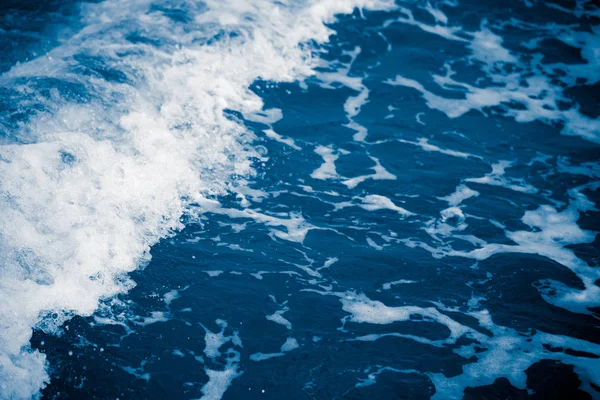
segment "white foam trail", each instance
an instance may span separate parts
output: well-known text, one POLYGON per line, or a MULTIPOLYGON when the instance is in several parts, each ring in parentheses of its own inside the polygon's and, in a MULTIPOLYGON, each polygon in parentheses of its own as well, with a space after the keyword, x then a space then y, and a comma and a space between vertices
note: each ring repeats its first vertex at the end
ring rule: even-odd
POLYGON ((217 358, 222 356, 220 348, 229 343, 231 347, 226 351, 225 360, 225 365, 223 369, 212 369, 205 366, 205 372, 210 379, 201 389, 203 395, 200 399, 207 400, 217 400, 221 399, 233 380, 242 375, 243 372, 238 371, 241 357, 239 351, 235 350, 235 347, 242 348, 242 343, 237 332, 233 332, 230 336, 223 334, 228 327, 226 322, 222 320, 217 320, 216 323, 222 329, 217 333, 213 332, 206 328, 205 340, 206 346, 204 351, 205 355, 214 362, 217 358))
POLYGON ((222 208, 218 201, 204 198, 197 198, 196 204, 201 207, 193 209, 197 213, 212 213, 226 215, 232 218, 248 218, 271 227, 284 227, 285 231, 278 229, 271 229, 270 234, 275 237, 293 242, 302 243, 310 229, 319 229, 308 222, 298 213, 290 213, 287 219, 261 213, 249 208, 241 210, 235 209, 222 208))
POLYGON ((431 307, 425 308, 413 306, 393 307, 389 307, 379 301, 371 300, 363 294, 346 293, 344 294, 337 294, 340 298, 344 311, 350 313, 350 317, 345 317, 344 321, 348 321, 358 323, 379 324, 390 324, 394 322, 404 322, 410 320, 411 315, 418 315, 435 321, 445 326, 449 329, 450 333, 445 342, 450 343, 454 343, 460 337, 469 332, 469 329, 441 313, 435 308, 431 307))
POLYGON ((472 110, 488 113, 493 108, 500 109, 502 114, 519 122, 531 122, 537 120, 550 125, 559 122, 563 125, 561 133, 565 135, 578 136, 589 141, 600 143, 600 119, 588 117, 580 112, 577 104, 565 109, 560 103, 571 104, 571 99, 565 93, 565 87, 578 85, 580 81, 585 81, 587 85, 592 85, 600 81, 600 58, 597 54, 597 49, 600 42, 600 27, 594 26, 589 31, 575 31, 556 24, 542 25, 513 22, 514 27, 522 28, 521 24, 536 32, 536 39, 524 44, 534 51, 541 40, 550 38, 559 40, 573 47, 581 49, 581 55, 585 62, 581 64, 567 64, 563 63, 543 64, 541 54, 521 56, 512 53, 502 45, 502 38, 494 33, 487 27, 488 22, 483 20, 479 31, 469 32, 458 26, 450 28, 444 23, 433 26, 416 21, 411 11, 402 9, 407 16, 385 22, 385 26, 395 23, 400 23, 417 26, 425 31, 445 38, 449 40, 466 42, 472 53, 469 58, 471 65, 479 65, 494 85, 485 87, 456 80, 451 65, 454 61, 445 64, 446 75, 433 75, 434 83, 445 91, 453 91, 465 98, 446 97, 437 94, 418 81, 399 75, 384 82, 390 85, 412 88, 421 93, 428 107, 443 112, 450 118, 457 118, 472 110), (508 64, 517 66, 522 72, 505 73, 504 68, 508 64), (562 84, 556 84, 556 70, 566 71, 565 76, 560 78, 562 84))
POLYGON ((296 349, 300 347, 300 346, 295 338, 287 338, 283 345, 281 347, 279 352, 275 353, 260 353, 260 352, 250 355, 250 360, 258 362, 266 360, 273 358, 285 356, 285 353, 296 349))
POLYGON ((263 131, 266 135, 268 137, 276 141, 287 145, 295 150, 301 150, 301 148, 300 147, 296 145, 294 140, 290 138, 283 137, 271 129, 268 129, 263 131))
POLYGON ((462 184, 457 186, 455 192, 451 194, 440 199, 448 202, 451 206, 455 207, 461 204, 465 200, 470 199, 468 198, 479 196, 479 192, 475 191, 471 189, 465 185, 462 184))
POLYGON ((503 160, 492 165, 492 171, 484 176, 479 178, 469 178, 464 181, 469 182, 502 187, 519 192, 528 193, 537 193, 538 190, 534 187, 526 183, 522 179, 510 178, 505 176, 506 169, 512 166, 512 162, 503 160))
POLYGON ((514 253, 537 254, 552 260, 573 271, 582 282, 584 289, 571 288, 559 282, 547 279, 538 289, 545 300, 552 304, 577 313, 591 314, 590 308, 596 307, 600 302, 600 289, 596 283, 600 277, 600 271, 579 258, 569 245, 595 242, 597 232, 581 229, 577 223, 581 213, 596 209, 593 203, 582 193, 586 190, 597 190, 600 186, 597 181, 569 190, 570 201, 568 205, 560 210, 548 205, 542 205, 535 210, 525 211, 521 221, 531 229, 510 231, 500 225, 508 239, 516 244, 489 243, 469 235, 459 236, 452 233, 457 230, 462 230, 466 228, 465 218, 459 208, 455 207, 442 211, 442 221, 433 221, 424 229, 440 243, 439 236, 458 238, 470 241, 478 248, 470 251, 455 251, 448 243, 438 247, 410 240, 400 240, 410 247, 418 246, 432 253, 434 257, 456 256, 480 260, 485 260, 496 254, 505 253, 514 253), (458 216, 458 224, 452 227, 444 222, 451 216, 458 216))
POLYGON ((382 285, 382 289, 385 290, 389 290, 394 286, 404 284, 408 284, 415 283, 418 281, 402 279, 401 280, 393 281, 385 283, 382 285))
MULTIPOLYGON (((283 2, 264 0, 237 1, 207 0, 206 4, 184 3, 190 22, 184 27, 145 1, 111 0, 82 6, 83 30, 46 55, 15 67, 0 78, 2 85, 14 85, 17 79, 33 82, 45 77, 82 88, 89 101, 80 102, 53 90, 51 100, 39 94, 37 100, 47 110, 32 118, 16 135, 34 143, 26 145, 7 145, 0 147, 0 254, 0 398, 32 398, 48 383, 44 354, 28 348, 33 328, 47 315, 56 314, 52 321, 46 318, 44 324, 50 332, 72 315, 91 316, 99 300, 126 291, 133 285, 125 275, 149 259, 149 247, 181 226, 180 217, 197 196, 224 193, 233 177, 253 174, 249 159, 255 153, 249 145, 254 137, 238 122, 226 116, 225 110, 232 109, 248 116, 262 111, 262 101, 247 88, 254 80, 291 81, 310 75, 315 62, 305 42, 325 42, 333 32, 323 22, 333 23, 335 13, 350 13, 356 6, 387 10, 395 5, 389 0, 283 2), (79 56, 98 61, 98 69, 77 61, 79 56), (134 34, 147 40, 128 41, 134 34)), ((36 93, 36 87, 24 87, 25 92, 36 93)), ((216 393, 209 384, 204 393, 216 393)), ((265 223, 279 223, 264 216, 265 223)), ((301 240, 302 232, 292 239, 301 240)))
POLYGON ((144 380, 148 383, 150 381, 151 377, 150 373, 145 373, 144 371, 144 367, 146 363, 146 359, 142 361, 139 367, 135 367, 127 366, 121 367, 123 370, 131 375, 136 377, 138 379, 144 380))
POLYGON ((467 40, 455 34, 461 31, 461 26, 447 26, 447 18, 441 10, 432 8, 428 2, 426 10, 436 18, 436 25, 430 25, 416 20, 412 11, 403 7, 399 8, 403 15, 394 20, 389 20, 384 23, 384 28, 395 22, 400 22, 409 25, 415 26, 424 31, 444 38, 449 40, 458 41, 467 41, 467 40))
POLYGON ((373 162, 374 160, 375 164, 371 169, 375 172, 372 174, 364 175, 344 180, 342 183, 350 189, 354 188, 361 183, 369 179, 378 180, 395 180, 398 178, 383 167, 378 159, 374 157, 370 157, 373 162))
POLYGON ((473 53, 473 58, 476 60, 485 62, 490 68, 499 63, 517 63, 518 59, 510 53, 507 49, 502 46, 503 39, 492 32, 486 27, 487 21, 482 22, 482 30, 473 33, 473 39, 469 46, 473 53))
POLYGON ((406 140, 402 139, 398 140, 399 142, 408 144, 412 144, 419 147, 423 150, 427 152, 437 152, 451 156, 462 158, 467 158, 471 157, 480 158, 480 157, 471 154, 448 149, 444 149, 432 144, 430 144, 428 138, 418 138, 416 142, 406 140))
MULTIPOLYGON (((289 307, 286 306, 287 301, 283 303, 283 307, 282 309, 277 311, 272 314, 266 316, 266 319, 275 323, 285 326, 288 330, 292 330, 292 323, 283 316, 288 310, 289 312, 289 307)), ((273 301, 277 304, 276 300, 274 296, 270 296, 273 301)))
POLYGON ((311 178, 323 180, 332 179, 336 179, 340 178, 339 174, 338 174, 336 169, 335 162, 339 157, 334 151, 331 147, 319 145, 315 150, 315 153, 319 154, 323 159, 323 163, 311 174, 311 178))
POLYGON ((350 56, 351 60, 348 64, 341 66, 335 64, 335 72, 320 72, 317 75, 322 87, 329 89, 334 89, 333 83, 339 83, 357 92, 356 96, 351 96, 347 98, 344 104, 344 109, 348 122, 345 126, 354 131, 353 140, 360 142, 364 142, 368 134, 368 129, 354 120, 354 119, 360 112, 363 106, 368 103, 369 93, 369 89, 363 84, 363 78, 349 75, 353 64, 362 50, 357 46, 353 51, 346 51, 342 54, 350 56))
POLYGON ((387 209, 395 211, 404 216, 414 215, 415 214, 403 208, 396 205, 388 198, 384 196, 378 195, 368 195, 361 199, 363 203, 360 207, 366 210, 371 211, 379 210, 383 209, 387 209))
POLYGON ((557 169, 559 172, 586 176, 593 178, 600 178, 600 164, 595 163, 591 162, 586 163, 576 166, 570 164, 566 158, 559 157, 557 161, 557 169))
POLYGON ((591 394, 597 392, 591 387, 590 382, 596 385, 600 382, 600 363, 597 358, 576 357, 568 354, 568 350, 582 351, 596 355, 600 354, 600 348, 597 344, 559 335, 554 335, 539 331, 533 334, 522 334, 512 329, 496 325, 492 321, 490 313, 486 310, 468 313, 478 320, 480 326, 493 333, 491 337, 477 333, 472 335, 487 350, 479 354, 475 353, 473 345, 467 345, 453 351, 466 358, 476 357, 477 361, 464 365, 461 374, 450 378, 441 373, 426 373, 436 387, 436 393, 431 399, 439 399, 460 398, 463 394, 466 387, 490 385, 497 379, 501 377, 507 378, 513 386, 519 389, 526 389, 526 372, 527 368, 542 359, 556 360, 575 366, 575 371, 584 381, 582 388, 591 394), (558 352, 549 351, 549 347, 561 348, 558 352))
POLYGON ((379 195, 367 195, 364 197, 357 196, 352 198, 361 202, 356 204, 351 201, 342 202, 338 203, 334 203, 336 211, 348 207, 352 207, 356 206, 368 211, 375 211, 387 209, 398 212, 403 217, 412 216, 416 214, 396 205, 392 200, 387 197, 379 195))
POLYGON ((462 366, 462 373, 451 377, 437 373, 388 369, 402 373, 418 373, 428 376, 437 389, 433 399, 454 399, 463 397, 465 388, 490 385, 498 378, 503 377, 508 379, 512 385, 520 389, 526 389, 526 371, 528 367, 543 359, 557 360, 575 366, 575 372, 584 380, 582 388, 590 393, 596 392, 590 384, 600 384, 600 361, 597 357, 600 353, 600 345, 579 339, 537 331, 529 332, 520 332, 494 323, 488 310, 471 310, 463 313, 478 320, 479 327, 475 328, 464 325, 442 312, 461 312, 459 308, 447 307, 439 303, 434 303, 435 307, 401 306, 389 306, 380 301, 370 299, 366 295, 352 292, 322 292, 310 290, 321 294, 339 297, 343 310, 349 314, 342 318, 342 331, 347 332, 344 328, 347 323, 354 323, 379 325, 415 321, 440 324, 448 328, 449 334, 445 339, 434 340, 419 336, 395 332, 378 334, 369 334, 349 339, 351 341, 372 342, 386 337, 412 341, 440 348, 451 347, 452 351, 470 362, 462 366), (580 351, 592 355, 589 357, 571 356, 570 351, 580 351), (467 338, 470 343, 457 347, 460 338, 467 338), (411 316, 420 316, 420 319, 411 319, 411 316))

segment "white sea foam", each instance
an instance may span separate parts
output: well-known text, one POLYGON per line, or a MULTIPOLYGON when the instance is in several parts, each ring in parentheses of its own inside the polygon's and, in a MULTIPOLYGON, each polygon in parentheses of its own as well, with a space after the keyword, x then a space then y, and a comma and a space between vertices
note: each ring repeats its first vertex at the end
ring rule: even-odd
MULTIPOLYGON (((449 377, 442 373, 428 373, 391 369, 387 370, 403 373, 419 373, 428 376, 436 387, 435 399, 462 398, 465 388, 492 384, 499 377, 507 378, 516 388, 526 389, 526 368, 543 359, 557 360, 575 366, 576 373, 585 380, 583 388, 590 393, 596 393, 589 383, 597 385, 600 381, 600 360, 596 356, 600 355, 600 345, 574 338, 537 331, 525 333, 494 324, 488 310, 470 311, 464 313, 478 320, 479 328, 470 328, 458 322, 443 312, 460 312, 459 308, 451 308, 435 302, 435 307, 398 306, 393 307, 369 298, 365 294, 320 292, 325 295, 333 295, 339 297, 343 308, 349 315, 343 318, 342 323, 351 322, 365 324, 388 324, 412 320, 424 323, 438 323, 448 328, 449 334, 446 339, 433 340, 414 335, 397 333, 367 334, 350 340, 368 342, 378 340, 385 337, 412 341, 436 347, 452 347, 454 353, 472 361, 462 367, 462 374, 449 377), (579 357, 569 354, 569 350, 582 351, 595 356, 589 357, 579 357), (459 339, 464 337, 476 342, 455 347, 459 339), (413 315, 421 316, 423 319, 411 320, 413 315), (482 333, 480 327, 493 334, 482 333), (480 350, 475 351, 475 344, 480 350)), ((373 377, 364 382, 371 384, 373 377)))
POLYGON ((585 163, 581 165, 571 165, 567 159, 562 157, 557 160, 557 168, 559 172, 586 176, 593 178, 600 178, 600 164, 591 162, 585 163))
MULTIPOLYGON (((0 207, 4 212, 0 223, 1 251, 0 297, 0 398, 31 398, 49 381, 44 354, 28 348, 32 330, 44 317, 44 325, 49 332, 73 315, 91 316, 99 300, 126 291, 134 284, 125 275, 149 259, 149 247, 181 226, 180 217, 198 196, 220 194, 229 188, 233 177, 253 174, 249 158, 257 155, 249 144, 254 138, 241 124, 223 111, 231 109, 246 115, 261 114, 262 100, 247 88, 254 80, 291 81, 310 75, 315 64, 309 47, 298 45, 309 41, 324 42, 333 32, 323 22, 332 22, 336 13, 350 13, 355 6, 382 9, 393 8, 393 2, 384 0, 312 1, 302 4, 263 0, 184 3, 190 24, 185 27, 145 1, 110 0, 97 4, 85 4, 82 8, 83 29, 46 55, 17 66, 0 77, 2 85, 16 85, 17 79, 24 81, 46 78, 80 85, 90 101, 76 102, 54 90, 52 99, 38 95, 37 100, 47 109, 33 117, 15 136, 26 138, 31 144, 0 147, 0 207), (97 60, 102 67, 96 70, 77 61, 79 56, 97 60), (128 41, 137 34, 145 40, 128 41)), ((229 368, 224 371, 208 371, 210 382, 202 389, 207 398, 217 398, 237 372, 229 368)), ((301 240, 307 229, 292 233, 274 233, 293 240, 301 240)), ((36 93, 36 87, 20 84, 22 93, 36 93)), ((261 217, 266 224, 279 223, 269 216, 261 217)))
POLYGON ((458 338, 468 332, 468 329, 432 307, 424 308, 414 306, 390 307, 379 301, 372 300, 363 294, 345 293, 347 294, 338 294, 342 303, 344 311, 350 313, 350 317, 345 317, 345 321, 358 323, 381 324, 389 324, 395 322, 402 322, 409 321, 412 315, 418 315, 446 326, 451 333, 446 341, 454 343, 458 338))
POLYGON ((467 40, 455 34, 461 31, 461 26, 448 26, 448 20, 444 13, 440 9, 435 9, 428 3, 426 8, 429 13, 433 15, 436 20, 436 25, 431 25, 418 21, 414 16, 412 11, 404 7, 400 7, 400 10, 403 15, 396 19, 386 21, 384 25, 386 27, 395 22, 400 22, 406 24, 415 26, 426 32, 442 37, 449 40, 458 41, 467 41, 467 40))
POLYGON ((368 132, 367 128, 353 120, 360 112, 362 108, 368 101, 369 93, 369 89, 365 86, 361 77, 354 76, 350 76, 350 72, 353 64, 362 50, 357 46, 353 51, 347 51, 342 53, 351 57, 350 62, 342 66, 335 65, 335 72, 321 72, 316 75, 321 83, 322 87, 330 89, 334 88, 333 83, 339 83, 357 92, 356 95, 348 97, 344 104, 344 109, 348 122, 345 126, 354 131, 353 140, 360 142, 364 142, 367 136, 368 132))
POLYGON ((361 199, 363 203, 359 206, 366 210, 371 211, 385 209, 395 211, 404 216, 409 216, 414 214, 401 207, 398 206, 388 198, 384 196, 378 195, 368 195, 361 199))
POLYGON ((419 371, 415 370, 401 370, 391 367, 384 367, 376 369, 377 370, 368 374, 367 378, 359 380, 361 381, 355 385, 356 388, 370 386, 376 384, 377 376, 384 372, 389 371, 391 372, 413 374, 419 374, 419 371))
POLYGON ((515 63, 519 60, 506 49, 502 45, 502 38, 492 32, 486 27, 487 24, 485 20, 482 24, 483 25, 481 30, 473 33, 473 39, 470 45, 475 60, 485 62, 489 67, 493 67, 496 63, 515 63))
POLYGON ((453 150, 445 149, 439 147, 435 145, 430 144, 427 138, 418 138, 416 142, 401 139, 400 142, 415 145, 419 147, 423 150, 429 152, 437 152, 448 155, 456 157, 464 158, 473 157, 478 157, 471 154, 457 151, 453 150))
POLYGON ((432 253, 434 257, 456 256, 470 258, 477 260, 485 260, 496 254, 505 253, 516 253, 537 254, 552 260, 573 271, 582 282, 584 289, 573 288, 552 280, 545 280, 539 289, 544 299, 550 303, 577 313, 590 314, 589 309, 597 306, 600 302, 600 289, 595 282, 600 278, 600 271, 579 258, 572 249, 566 246, 577 244, 592 243, 595 239, 597 232, 582 229, 577 223, 581 212, 595 210, 594 204, 582 192, 586 190, 597 190, 600 186, 597 181, 569 190, 569 205, 560 209, 547 205, 542 205, 535 210, 525 211, 521 221, 531 229, 511 231, 501 225, 497 226, 505 231, 505 236, 516 244, 490 243, 469 235, 455 235, 453 231, 466 229, 465 217, 459 209, 455 207, 442 211, 442 221, 431 220, 424 229, 442 245, 432 246, 425 243, 402 239, 405 244, 410 247, 418 246, 432 253), (477 248, 469 251, 455 250, 439 236, 457 238, 471 241, 477 248), (450 225, 445 222, 451 216, 458 216, 457 223, 450 225))
POLYGON ((416 283, 418 281, 402 279, 400 280, 385 283, 382 285, 382 289, 385 290, 390 290, 392 287, 393 286, 397 285, 406 284, 416 283))
POLYGON ((465 185, 461 184, 462 185, 457 186, 455 192, 451 194, 439 199, 447 201, 450 205, 455 207, 459 205, 464 201, 472 197, 479 196, 479 192, 475 191, 471 189, 465 185))
POLYGON ((514 387, 525 390, 527 377, 525 371, 529 366, 542 359, 556 360, 575 366, 575 371, 587 382, 582 386, 590 393, 595 393, 589 383, 599 384, 600 378, 599 370, 600 362, 597 358, 576 357, 568 354, 566 350, 584 351, 596 355, 600 354, 600 345, 573 338, 558 335, 554 335, 539 331, 533 334, 521 334, 515 330, 494 324, 487 310, 468 313, 479 321, 480 326, 492 332, 492 337, 478 333, 472 335, 486 351, 475 353, 472 345, 463 346, 454 352, 466 358, 476 357, 477 361, 464 365, 461 374, 450 378, 441 373, 426 373, 436 387, 436 394, 431 398, 436 399, 461 398, 466 387, 480 386, 492 384, 495 380, 501 377, 508 379, 514 387), (548 346, 561 349, 556 352, 549 351, 548 346))
MULTIPOLYGON (((432 381, 436 388, 435 399, 461 398, 466 387, 474 387, 492 384, 497 378, 503 377, 508 379, 512 385, 520 389, 526 389, 526 369, 541 359, 557 360, 575 366, 575 370, 585 381, 583 388, 590 393, 595 393, 589 382, 596 384, 600 381, 598 370, 600 363, 596 357, 577 357, 569 354, 568 350, 583 351, 597 356, 600 352, 600 346, 583 340, 545 333, 540 331, 533 333, 523 333, 494 324, 487 310, 476 311, 466 313, 478 320, 481 327, 492 333, 492 335, 484 334, 478 330, 464 326, 436 310, 436 312, 428 312, 424 315, 439 323, 455 326, 455 333, 444 340, 432 340, 417 336, 397 333, 371 334, 355 338, 356 341, 374 341, 386 337, 393 337, 438 347, 456 344, 459 337, 466 336, 475 341, 479 351, 475 352, 474 343, 453 348, 453 352, 472 361, 462 367, 462 374, 449 377, 442 373, 424 373, 432 381), (558 348, 553 352, 548 348, 558 348)), ((406 310, 419 314, 424 310, 417 307, 390 308, 376 303, 373 307, 358 311, 358 322, 380 323, 384 321, 394 322, 406 320, 405 314, 406 310), (370 314, 380 314, 367 317, 360 317, 367 309, 370 314)), ((458 311, 438 304, 439 309, 446 311, 458 311)), ((406 372, 423 373, 415 371, 396 370, 395 372, 406 372)), ((351 308, 346 310, 355 313, 356 309, 351 308)))
POLYGON ((342 182, 345 185, 350 189, 354 188, 361 183, 369 179, 378 180, 395 180, 398 178, 383 167, 378 159, 374 157, 370 157, 375 164, 371 169, 375 172, 372 174, 364 175, 352 178, 347 179, 342 182))
POLYGON ((250 355, 250 360, 258 362, 266 360, 273 358, 285 356, 285 353, 296 349, 300 347, 296 339, 291 337, 287 339, 281 347, 279 352, 275 353, 260 353, 260 352, 250 355))
MULTIPOLYGON (((289 307, 285 306, 280 310, 279 310, 272 314, 266 316, 266 319, 273 322, 284 326, 291 331, 292 327, 292 323, 283 316, 288 310, 289 312, 289 307)), ((271 295, 271 300, 272 298, 273 302, 277 303, 275 297, 271 295)), ((284 304, 286 303, 285 301, 284 304)))
POLYGON ((282 227, 286 230, 276 229, 270 229, 271 235, 284 240, 301 243, 303 242, 308 232, 312 229, 316 229, 316 227, 305 221, 303 217, 297 213, 289 213, 286 218, 261 213, 249 208, 241 210, 235 209, 223 208, 220 203, 216 200, 198 197, 195 202, 199 207, 194 207, 194 212, 199 214, 206 213, 212 213, 226 215, 232 218, 247 218, 266 225, 270 227, 282 227))
POLYGON ((337 203, 335 205, 335 209, 338 210, 348 207, 356 206, 368 211, 386 210, 391 210, 397 212, 403 217, 415 215, 415 214, 397 205, 390 199, 384 196, 371 194, 363 197, 357 196, 353 198, 361 202, 356 204, 350 201, 337 203))
POLYGON ((141 379, 147 381, 145 382, 150 382, 151 377, 150 373, 148 373, 144 372, 144 367, 146 363, 145 359, 144 361, 142 361, 139 367, 135 367, 127 366, 121 367, 123 370, 131 375, 135 376, 137 379, 141 379))
POLYGON ((283 137, 271 129, 266 129, 268 130, 263 130, 266 135, 266 136, 278 142, 285 144, 290 147, 296 150, 301 150, 301 148, 295 144, 294 140, 290 138, 283 137))
POLYGON ((506 177, 505 172, 507 168, 511 167, 512 163, 508 161, 501 161, 492 165, 492 171, 484 176, 479 178, 470 178, 466 179, 466 182, 470 182, 482 184, 502 187, 519 192, 530 193, 536 193, 538 190, 534 187, 526 183, 521 179, 506 177))
POLYGON ((223 395, 234 379, 240 376, 242 372, 238 371, 240 360, 240 353, 235 349, 243 346, 237 332, 233 332, 230 336, 224 334, 228 326, 224 320, 217 320, 216 324, 222 329, 218 332, 213 332, 206 328, 205 341, 205 355, 215 362, 222 354, 220 350, 223 346, 229 343, 231 347, 226 350, 225 359, 225 366, 221 369, 212 369, 205 366, 205 372, 210 380, 200 389, 203 395, 201 399, 208 400, 217 400, 222 399, 223 395))
POLYGON ((315 153, 319 154, 323 159, 323 163, 310 175, 315 179, 325 180, 330 179, 336 179, 340 177, 336 169, 335 162, 339 157, 334 151, 331 147, 319 145, 315 150, 315 153))
POLYGON ((441 10, 434 11, 437 25, 430 25, 417 21, 410 10, 401 9, 405 16, 386 22, 386 26, 395 23, 414 25, 429 33, 435 34, 449 40, 466 42, 471 54, 468 59, 472 65, 478 65, 494 85, 484 86, 455 80, 452 65, 456 60, 448 61, 445 65, 446 75, 433 75, 433 82, 440 89, 454 92, 460 96, 444 97, 421 82, 400 75, 386 81, 387 84, 412 88, 421 93, 429 108, 439 110, 451 118, 457 118, 472 110, 489 113, 492 108, 501 110, 502 115, 513 118, 519 122, 531 122, 537 120, 549 124, 560 122, 563 126, 561 134, 581 137, 592 142, 600 143, 600 119, 587 116, 580 112, 577 103, 568 108, 560 105, 572 103, 571 99, 564 92, 566 87, 573 86, 583 79, 590 86, 600 81, 600 58, 596 52, 600 41, 600 27, 593 25, 589 31, 577 31, 555 24, 541 25, 516 21, 510 22, 514 27, 537 33, 536 38, 523 44, 532 50, 536 49, 540 41, 550 38, 559 40, 570 46, 580 49, 584 63, 574 64, 559 63, 543 64, 541 54, 521 56, 513 53, 504 47, 502 38, 491 30, 487 21, 483 20, 479 31, 466 31, 460 26, 449 27, 445 19, 440 17, 441 10), (520 72, 505 72, 508 64, 518 66, 520 72), (564 77, 557 77, 556 70, 565 71, 564 77), (562 83, 556 84, 558 78, 562 83))

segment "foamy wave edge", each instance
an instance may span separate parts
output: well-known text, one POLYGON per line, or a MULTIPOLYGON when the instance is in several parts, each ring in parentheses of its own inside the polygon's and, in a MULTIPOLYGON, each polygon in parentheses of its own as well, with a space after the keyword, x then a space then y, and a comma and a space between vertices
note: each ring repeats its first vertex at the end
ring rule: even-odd
POLYGON ((83 29, 50 53, 15 67, 0 77, 2 85, 10 85, 25 97, 33 95, 46 108, 14 134, 26 143, 0 145, 0 208, 5 211, 0 222, 0 318, 0 398, 37 398, 50 379, 45 355, 29 346, 34 327, 54 332, 70 317, 92 315, 100 300, 125 292, 135 285, 126 275, 148 261, 151 246, 178 229, 188 206, 207 196, 226 192, 252 174, 253 136, 228 110, 247 115, 260 113, 264 104, 248 87, 257 79, 280 82, 300 80, 312 74, 316 63, 309 43, 325 43, 333 31, 324 24, 333 22, 336 14, 350 14, 356 7, 374 10, 393 9, 393 0, 326 0, 301 3, 257 0, 239 2, 210 0, 203 5, 186 3, 188 20, 184 25, 147 0, 129 2, 110 0, 99 4, 82 6, 83 29), (51 79, 85 88, 84 100, 63 95, 55 87, 40 95, 32 81, 51 79), (80 61, 82 57, 102 64, 90 73, 80 61), (160 42, 131 39, 141 30, 160 42))

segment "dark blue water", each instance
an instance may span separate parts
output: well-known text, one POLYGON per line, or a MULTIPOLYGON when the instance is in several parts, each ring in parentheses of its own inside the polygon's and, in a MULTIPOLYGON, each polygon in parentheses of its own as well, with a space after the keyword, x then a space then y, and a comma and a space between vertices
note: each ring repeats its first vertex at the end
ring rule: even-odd
POLYGON ((0 211, 0 398, 95 399, 429 399, 600 399, 600 246, 596 234, 600 224, 600 9, 594 1, 399 1, 395 2, 275 1, 110 1, 93 3, 4 3, 0 9, 0 211))

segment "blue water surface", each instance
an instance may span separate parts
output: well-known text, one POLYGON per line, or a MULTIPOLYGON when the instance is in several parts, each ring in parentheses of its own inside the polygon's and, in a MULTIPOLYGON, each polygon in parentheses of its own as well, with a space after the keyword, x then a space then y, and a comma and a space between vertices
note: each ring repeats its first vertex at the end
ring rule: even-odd
MULTIPOLYGON (((298 43, 312 72, 274 80, 268 53, 256 58, 250 49, 231 76, 257 67, 247 97, 262 99, 262 113, 240 109, 226 84, 213 88, 208 82, 226 74, 209 54, 232 54, 285 35, 305 23, 301 17, 279 32, 289 21, 270 9, 335 8, 334 2, 270 2, 227 3, 219 23, 202 19, 221 6, 183 1, 3 3, 0 13, 0 125, 2 174, 3 244, 2 299, 15 298, 11 284, 48 294, 39 309, 2 314, 1 393, 5 398, 90 399, 429 399, 584 399, 600 397, 600 283, 598 229, 600 129, 600 10, 594 1, 397 1, 382 7, 359 1, 353 11, 324 22, 332 34, 326 43, 318 36, 298 43), (205 190, 167 174, 172 164, 185 158, 205 190), (160 123, 151 114, 168 112, 180 106, 165 123, 166 137, 187 138, 179 144, 145 135, 160 123), (167 72, 169 65, 212 71, 193 81, 167 72), (73 277, 95 259, 99 260, 89 288, 73 277), (25 354, 45 354, 40 374, 19 358, 25 354), (180 54, 186 46, 212 48, 200 58, 180 54), (203 105, 213 102, 224 122, 209 120, 203 105), (23 341, 12 344, 10 325, 25 326, 23 341), (170 148, 199 147, 198 153, 173 156, 170 148), (108 175, 119 164, 125 185, 113 188, 121 175, 108 175), (18 226, 26 242, 10 239, 18 226), (169 209, 171 195, 184 205, 169 209), (249 165, 242 173, 229 166, 249 165), (134 180, 126 181, 130 165, 134 180)), ((14 304, 31 304, 26 296, 14 304)))

